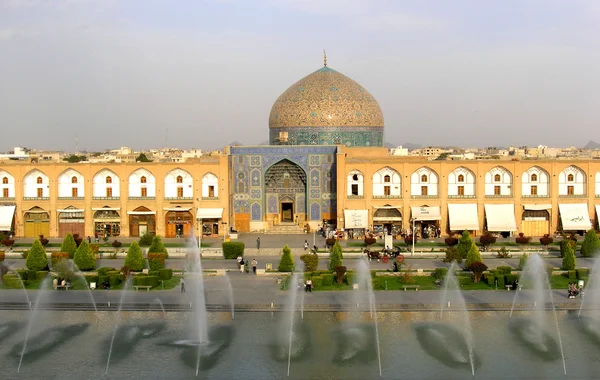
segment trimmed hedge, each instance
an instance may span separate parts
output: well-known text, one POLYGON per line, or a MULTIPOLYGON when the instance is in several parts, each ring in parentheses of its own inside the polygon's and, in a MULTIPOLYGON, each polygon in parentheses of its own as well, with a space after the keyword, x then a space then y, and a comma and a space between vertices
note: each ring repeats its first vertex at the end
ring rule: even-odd
POLYGON ((485 280, 488 286, 493 287, 495 284, 495 276, 491 274, 488 274, 485 276, 485 280))
POLYGON ((167 253, 148 253, 148 265, 150 270, 153 271, 157 270, 162 269, 165 267, 165 262, 167 257, 167 253))
POLYGON ((99 287, 99 276, 95 275, 85 275, 84 277, 87 283, 90 284, 90 283, 95 282, 99 287))
POLYGON ((355 283, 356 275, 357 274, 353 273, 347 272, 345 278, 346 276, 346 280, 347 284, 352 285, 355 283))
POLYGON ((35 279, 38 280, 44 280, 48 274, 50 272, 46 271, 37 271, 35 275, 35 279))
POLYGON ((585 268, 580 268, 576 269, 576 274, 578 279, 587 279, 589 275, 589 269, 585 268))
POLYGON ((294 261, 293 257, 291 253, 291 249, 290 249, 287 244, 283 249, 283 253, 278 266, 278 270, 281 272, 290 272, 294 270, 294 261))
POLYGON ((22 288, 22 286, 21 282, 17 276, 18 275, 12 274, 7 274, 3 276, 4 286, 7 288, 14 289, 18 289, 22 288))
POLYGON ((512 270, 512 267, 508 266, 498 266, 497 268, 496 266, 496 271, 500 271, 503 274, 508 275, 506 274, 511 274, 512 270))
POLYGON ((505 275, 505 285, 514 284, 514 281, 519 279, 519 276, 518 276, 514 274, 509 274, 505 275))
POLYGON ((33 243, 31 248, 27 256, 26 263, 26 267, 31 270, 37 271, 39 270, 43 270, 48 268, 48 262, 45 250, 39 240, 36 239, 33 243))
POLYGON ((318 255, 312 254, 304 254, 300 256, 300 258, 304 263, 305 267, 305 272, 310 272, 314 271, 318 269, 319 258, 318 255))
POLYGON ((18 275, 22 281, 26 281, 28 278, 28 271, 23 269, 18 269, 20 270, 16 270, 16 271, 18 275))
POLYGON ((333 286, 335 280, 334 279, 334 275, 332 274, 323 274, 322 276, 321 274, 323 285, 324 286, 333 286))
POLYGON ((571 280, 576 280, 577 278, 576 270, 568 270, 568 278, 571 280))
POLYGON ((64 260, 68 260, 70 255, 66 252, 53 252, 51 255, 51 260, 52 268, 56 267, 56 266, 64 260))
POLYGON ((160 280, 170 280, 173 276, 173 270, 171 269, 162 269, 158 270, 158 276, 160 280))
POLYGON ((150 246, 152 243, 154 236, 153 234, 149 234, 147 233, 142 236, 141 237, 138 244, 140 245, 138 246, 150 246))
POLYGON ((77 249, 75 253, 73 261, 81 271, 87 271, 92 270, 96 268, 96 257, 93 253, 87 241, 83 240, 77 249))
POLYGON ((500 272, 499 274, 497 271, 496 276, 496 278, 498 283, 498 287, 499 289, 503 289, 505 285, 505 276, 500 272))
POLYGON ((125 259, 124 266, 128 267, 134 271, 141 271, 145 266, 145 260, 139 245, 136 241, 133 241, 129 248, 125 259))
POLYGON ((436 268, 432 273, 432 277, 433 277, 438 280, 442 280, 446 277, 448 270, 449 269, 444 267, 442 268, 436 268))
POLYGON ((98 284, 101 284, 107 281, 109 281, 109 277, 105 275, 102 275, 98 276, 98 284))
POLYGON ((31 281, 37 280, 37 270, 29 270, 27 273, 27 278, 30 282, 31 281))
POLYGON ((133 285, 136 286, 148 286, 155 287, 159 286, 160 282, 158 277, 156 276, 137 275, 133 277, 133 285))
POLYGON ((471 277, 469 276, 458 276, 457 278, 459 286, 465 286, 473 284, 473 281, 471 277))
POLYGON ((67 234, 63 240, 60 251, 68 254, 70 259, 73 259, 77 249, 77 245, 73 236, 69 233, 67 233, 67 234))
POLYGON ((100 269, 99 267, 97 271, 99 276, 104 276, 110 271, 117 271, 117 269, 110 267, 101 267, 100 269))
POLYGON ((239 242, 237 241, 235 242, 224 242, 222 245, 223 251, 223 255, 225 259, 235 259, 239 256, 243 257, 244 253, 245 246, 243 242, 239 242))
POLYGON ((161 239, 160 236, 157 235, 153 237, 152 242, 148 250, 148 254, 153 253, 164 253, 166 258, 167 255, 168 257, 168 252, 161 239))
POLYGON ((324 283, 324 280, 322 276, 316 276, 311 278, 313 287, 316 288, 323 287, 324 283))
POLYGON ((121 284, 122 280, 121 279, 120 273, 118 274, 109 274, 108 279, 109 279, 109 283, 111 287, 121 284))

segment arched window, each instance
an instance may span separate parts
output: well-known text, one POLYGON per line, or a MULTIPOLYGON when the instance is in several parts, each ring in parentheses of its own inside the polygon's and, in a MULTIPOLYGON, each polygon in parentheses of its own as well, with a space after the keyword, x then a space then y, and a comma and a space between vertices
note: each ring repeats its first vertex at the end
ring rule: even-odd
POLYGON ((107 184, 111 184, 112 182, 112 178, 111 176, 107 176, 106 178, 106 182, 107 184))
POLYGON ((429 180, 428 179, 427 175, 423 174, 421 177, 421 182, 425 183, 429 180))
POLYGON ((568 174, 567 179, 568 182, 573 182, 574 180, 574 175, 572 174, 568 174))
POLYGON ((391 182, 391 178, 390 175, 385 175, 384 178, 384 182, 388 183, 391 182))
POLYGON ((143 175, 140 179, 140 183, 147 183, 147 178, 144 176, 143 175))
POLYGON ((458 177, 457 181, 460 182, 464 182, 465 180, 465 178, 463 174, 460 174, 458 177))
POLYGON ((3 177, 2 182, 4 184, 8 184, 9 182, 8 177, 3 177))
POLYGON ((42 177, 37 177, 36 182, 38 184, 42 184, 43 182, 43 181, 42 177))
POLYGON ((538 181, 538 177, 537 174, 533 173, 535 174, 531 174, 530 181, 532 182, 536 182, 538 181))
POLYGON ((78 181, 77 177, 75 176, 74 175, 71 179, 71 183, 76 184, 78 181))
POLYGON ((183 177, 181 176, 177 176, 176 178, 176 182, 179 183, 183 183, 183 177))
POLYGON ((499 174, 495 174, 494 177, 494 181, 496 182, 500 182, 501 180, 501 175, 499 174))

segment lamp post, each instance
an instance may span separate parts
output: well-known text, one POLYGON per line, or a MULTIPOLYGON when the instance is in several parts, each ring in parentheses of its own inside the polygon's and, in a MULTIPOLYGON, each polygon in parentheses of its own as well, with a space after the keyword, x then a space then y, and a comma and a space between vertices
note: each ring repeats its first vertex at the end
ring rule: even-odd
POLYGON ((203 229, 202 218, 198 219, 198 231, 199 229, 198 238, 198 246, 199 252, 201 249, 201 243, 202 239, 203 229))
POLYGON ((415 218, 413 218, 412 221, 412 247, 411 256, 415 255, 414 254, 415 246, 415 218))

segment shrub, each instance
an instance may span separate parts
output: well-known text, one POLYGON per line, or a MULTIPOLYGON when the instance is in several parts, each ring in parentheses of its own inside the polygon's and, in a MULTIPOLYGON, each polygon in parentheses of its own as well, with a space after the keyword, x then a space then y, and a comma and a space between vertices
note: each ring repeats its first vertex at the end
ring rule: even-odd
POLYGON ((293 257, 291 253, 291 249, 286 244, 283 249, 283 253, 280 261, 278 266, 278 270, 281 272, 292 272, 294 269, 294 261, 293 257))
POLYGON ((84 239, 80 237, 79 234, 73 234, 73 238, 75 242, 77 247, 79 247, 81 243, 83 240, 84 239))
POLYGON ((163 253, 168 256, 168 253, 161 239, 158 235, 157 235, 153 237, 152 242, 148 250, 148 253, 163 253))
POLYGON ((49 243, 49 239, 45 238, 44 239, 44 235, 40 235, 40 236, 39 240, 42 246, 44 247, 49 243))
POLYGON ((473 279, 469 276, 457 276, 458 283, 460 287, 464 287, 465 286, 470 285, 473 283, 473 279))
POLYGON ((454 261, 458 262, 456 263, 458 264, 462 263, 462 258, 459 253, 458 249, 454 247, 450 247, 445 250, 446 255, 444 259, 442 261, 446 263, 450 263, 454 261))
POLYGON ((465 262, 465 269, 469 269, 472 263, 477 262, 482 262, 481 254, 480 254, 479 250, 474 242, 472 240, 472 243, 467 255, 465 262))
POLYGON ((448 270, 448 268, 444 268, 437 268, 432 272, 432 276, 437 280, 442 280, 446 277, 448 270))
POLYGON ((591 228, 586 234, 580 250, 581 256, 588 257, 595 256, 600 248, 600 240, 597 233, 591 228))
POLYGON ((321 276, 315 276, 311 278, 313 288, 319 288, 324 286, 324 278, 321 276))
POLYGON ((128 250, 125 260, 124 265, 130 268, 135 271, 141 271, 145 266, 145 261, 142 252, 138 243, 135 241, 131 243, 131 244, 128 250))
POLYGON ((81 271, 87 271, 92 270, 96 268, 96 260, 94 255, 91 250, 87 241, 82 241, 77 250, 74 257, 74 262, 81 271))
POLYGON ((29 278, 27 277, 28 271, 24 269, 18 269, 20 270, 16 270, 17 276, 23 281, 25 281, 29 278))
POLYGON ((549 234, 545 234, 544 236, 539 239, 541 245, 545 246, 546 248, 551 244, 555 241, 554 240, 549 234))
POLYGON ((333 286, 334 280, 334 275, 332 274, 323 274, 321 276, 323 280, 323 286, 333 286))
POLYGON ((222 244, 223 250, 223 254, 225 259, 235 259, 239 256, 244 256, 244 252, 245 246, 243 242, 239 242, 235 241, 237 242, 225 242, 222 244))
POLYGON ((153 238, 154 237, 153 234, 147 233, 140 237, 139 244, 141 246, 149 246, 152 244, 153 238))
POLYGON ((165 267, 165 263, 167 255, 166 253, 148 253, 148 265, 150 270, 157 270, 162 269, 165 267))
POLYGON ((173 271, 172 269, 168 269, 164 268, 166 269, 159 269, 158 271, 158 275, 159 279, 164 280, 170 280, 173 276, 173 271))
POLYGON ((511 274, 512 270, 512 267, 508 266, 498 266, 497 268, 496 266, 496 271, 499 272, 504 275, 511 274))
POLYGON ((88 284, 95 282, 98 287, 99 284, 99 276, 95 275, 85 275, 84 278, 88 284))
POLYGON ((504 246, 500 248, 497 253, 497 258, 510 258, 512 255, 504 246))
POLYGON ((48 268, 48 262, 45 250, 39 240, 36 239, 33 243, 26 260, 26 267, 31 270, 37 271, 39 270, 43 270, 48 268))
POLYGON ((114 271, 117 269, 110 267, 101 267, 100 269, 99 267, 97 271, 99 276, 104 276, 110 271, 114 271))
POLYGON ((485 280, 488 286, 494 286, 495 284, 495 276, 492 274, 486 274, 485 276, 485 280))
POLYGON ((22 288, 22 284, 20 279, 19 279, 17 275, 13 274, 4 274, 3 279, 4 287, 12 289, 18 289, 22 288))
POLYGON ((110 273, 108 277, 110 286, 113 287, 118 285, 122 283, 120 273, 110 273))
POLYGON ((519 277, 519 276, 515 274, 508 274, 506 275, 505 276, 505 284, 514 284, 516 279, 517 281, 519 277))
POLYGON ((130 277, 131 273, 131 268, 127 266, 123 266, 119 272, 123 274, 123 278, 126 279, 128 279, 130 277))
POLYGON ((468 269, 472 271, 473 273, 473 282, 476 283, 480 282, 483 272, 484 272, 489 268, 482 262, 478 261, 474 261, 469 265, 468 269))
POLYGON ((456 247, 460 258, 464 259, 466 258, 469 251, 473 242, 472 237, 471 239, 470 234, 466 229, 462 234, 456 247))
POLYGON ((89 247, 92 253, 92 256, 96 259, 100 258, 99 257, 99 251, 100 245, 98 244, 89 244, 89 247))
POLYGON ((115 240, 111 243, 112 247, 113 247, 117 249, 121 247, 122 245, 121 241, 115 240))
POLYGON ((572 248, 571 244, 565 244, 564 246, 564 250, 562 253, 563 258, 562 261, 562 269, 565 270, 574 270, 576 266, 576 262, 574 249, 572 248))
POLYGON ((345 277, 346 279, 346 283, 350 285, 353 285, 355 283, 355 279, 356 277, 355 273, 349 272, 347 272, 345 277))
POLYGON ((98 284, 102 284, 108 281, 109 281, 109 277, 105 275, 102 275, 98 276, 98 284))
POLYGON ((577 279, 584 280, 588 278, 589 274, 589 270, 586 268, 578 268, 577 270, 576 268, 576 273, 577 279))
POLYGON ((565 239, 560 242, 560 257, 563 257, 565 251, 567 246, 570 246, 573 250, 575 253, 576 245, 576 241, 569 239, 565 239))
POLYGON ((158 270, 149 270, 148 273, 149 276, 154 276, 158 277, 159 273, 158 275, 158 270))
POLYGON ((449 246, 449 247, 453 247, 457 245, 458 244, 458 240, 457 238, 453 236, 448 236, 450 237, 445 238, 445 244, 449 246))
POLYGON ((525 233, 519 233, 519 235, 515 240, 517 244, 524 245, 529 244, 531 237, 527 237, 523 234, 525 233))
POLYGON ((73 237, 70 233, 67 233, 61 245, 61 252, 65 252, 68 253, 70 259, 73 259, 76 251, 77 251, 77 245, 73 237))
POLYGON ((571 280, 575 280, 577 279, 576 270, 568 270, 568 278, 571 280))
POLYGON ((9 248, 10 249, 14 243, 15 241, 12 239, 6 238, 6 237, 1 240, 1 244, 9 248))
POLYGON ((337 266, 342 266, 342 249, 338 241, 336 240, 331 250, 330 257, 330 261, 329 266, 330 270, 334 270, 335 271, 337 266))
POLYGON ((327 238, 325 242, 327 247, 330 248, 337 242, 337 239, 333 238, 327 238))
POLYGON ((317 270, 319 261, 318 255, 312 254, 304 254, 299 258, 304 262, 305 268, 305 272, 311 272, 317 270))
POLYGON ((480 243, 484 249, 484 250, 488 250, 489 246, 496 243, 497 239, 495 236, 488 232, 487 232, 481 236, 480 237, 480 243))
POLYGON ((407 235, 404 237, 404 241, 407 246, 408 247, 412 247, 413 241, 413 235, 414 237, 414 241, 415 245, 418 241, 418 237, 416 235, 412 234, 411 235, 407 235))
POLYGON ((4 262, 5 260, 5 255, 4 251, 0 251, 0 262, 4 262))
POLYGON ((35 275, 35 279, 37 280, 41 280, 45 279, 49 272, 50 271, 37 271, 35 275))
POLYGON ((364 243, 369 247, 374 244, 376 243, 376 238, 368 236, 367 235, 364 239, 364 243))
MULTIPOLYGON (((336 280, 337 284, 342 284, 343 282, 344 276, 346 273, 347 268, 344 266, 340 265, 336 267, 335 268, 336 280)), ((347 282, 350 284, 350 281, 347 282)))
POLYGON ((523 271, 527 263, 529 256, 528 254, 524 253, 524 254, 520 256, 518 266, 519 270, 523 271))
POLYGON ((33 281, 37 279, 37 270, 28 270, 27 278, 29 281, 33 281))
POLYGON ((496 278, 498 286, 499 289, 503 289, 505 285, 505 275, 501 272, 496 272, 496 278))

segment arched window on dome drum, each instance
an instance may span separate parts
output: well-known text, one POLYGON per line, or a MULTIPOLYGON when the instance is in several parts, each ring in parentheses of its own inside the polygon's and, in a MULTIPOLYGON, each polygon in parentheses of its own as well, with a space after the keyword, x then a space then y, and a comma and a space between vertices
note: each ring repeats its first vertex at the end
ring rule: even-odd
POLYGON ((43 182, 43 181, 42 177, 37 177, 36 182, 38 184, 42 184, 43 182))
POLYGON ((183 177, 181 176, 177 176, 176 181, 178 183, 183 183, 183 177))
POLYGON ((144 176, 143 175, 140 179, 140 183, 147 183, 147 178, 144 176))
POLYGON ((428 180, 428 179, 427 175, 423 174, 421 177, 421 181, 422 183, 426 183, 428 180))
POLYGON ((107 176, 105 180, 105 183, 110 184, 112 183, 112 178, 111 176, 107 176))
POLYGON ((7 177, 3 177, 2 182, 4 184, 8 184, 9 182, 8 178, 7 177))
POLYGON ((463 174, 460 174, 458 177, 457 181, 460 182, 464 182, 465 180, 465 178, 463 174))
POLYGON ((384 182, 387 183, 391 182, 391 178, 390 175, 385 175, 384 178, 384 182))
POLYGON ((494 181, 496 182, 500 182, 501 180, 501 175, 499 174, 495 174, 494 177, 494 181))
POLYGON ((574 180, 574 175, 572 174, 568 174, 567 179, 568 182, 573 182, 574 180))
POLYGON ((536 182, 538 181, 538 177, 537 174, 531 174, 531 179, 530 177, 531 182, 536 182))
POLYGON ((78 181, 77 177, 75 176, 74 175, 71 179, 71 183, 76 184, 78 181))

